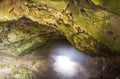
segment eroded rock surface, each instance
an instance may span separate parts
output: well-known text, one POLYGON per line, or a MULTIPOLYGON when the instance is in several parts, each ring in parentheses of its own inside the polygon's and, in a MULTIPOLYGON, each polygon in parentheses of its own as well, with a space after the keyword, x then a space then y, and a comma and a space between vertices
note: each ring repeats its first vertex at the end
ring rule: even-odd
POLYGON ((43 48, 41 47, 49 41, 55 39, 61 39, 65 38, 66 39, 78 50, 82 52, 91 56, 100 56, 104 57, 114 65, 120 66, 120 33, 120 27, 119 29, 120 23, 120 5, 119 7, 120 1, 118 0, 105 0, 107 1, 101 0, 0 0, 0 52, 10 54, 8 55, 17 56, 23 56, 29 53, 30 54, 34 49, 35 51, 38 47, 43 48))

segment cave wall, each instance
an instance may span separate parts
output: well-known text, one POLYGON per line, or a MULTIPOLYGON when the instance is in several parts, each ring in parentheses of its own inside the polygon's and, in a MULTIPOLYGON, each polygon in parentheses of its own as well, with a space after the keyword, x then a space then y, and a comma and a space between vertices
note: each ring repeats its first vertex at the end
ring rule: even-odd
POLYGON ((119 66, 120 64, 120 34, 120 27, 119 29, 120 23, 120 6, 119 8, 120 1, 118 0, 0 0, 0 51, 14 56, 23 56, 31 52, 39 47, 41 47, 49 41, 55 39, 66 39, 78 50, 83 53, 93 56, 97 56, 104 57, 109 61, 113 62, 114 64, 119 66))
MULTIPOLYGON (((113 6, 108 6, 108 9, 106 6, 108 5, 99 5, 105 2, 101 0, 101 3, 100 1, 93 0, 89 1, 85 0, 78 1, 80 0, 72 1, 73 0, 68 1, 60 0, 61 1, 53 0, 47 0, 41 1, 33 0, 29 1, 29 0, 22 1, 16 0, 17 1, 11 0, 1 0, 0 9, 1 13, 0 17, 1 23, 1 29, 5 32, 1 32, 1 41, 3 41, 3 44, 2 42, 0 43, 4 45, 11 44, 9 43, 4 44, 6 43, 5 42, 13 41, 11 43, 15 43, 21 40, 25 39, 24 41, 33 36, 37 34, 33 33, 32 32, 32 27, 37 26, 38 28, 34 28, 36 32, 40 33, 38 27, 44 31, 44 27, 49 26, 46 32, 48 31, 49 33, 49 28, 57 29, 60 32, 56 32, 51 35, 53 35, 59 33, 69 41, 79 50, 87 54, 92 55, 101 55, 105 56, 110 55, 119 55, 120 48, 119 44, 120 44, 119 38, 120 40, 119 31, 120 33, 119 24, 120 19, 119 16, 119 8, 118 6, 115 13, 113 10, 113 6), (8 31, 8 34, 4 34, 8 30, 8 26, 12 29, 12 25, 14 28, 18 28, 19 29, 15 29, 18 34, 21 33, 25 34, 28 36, 23 35, 19 36, 15 36, 13 32, 13 30, 9 33, 8 31), (23 31, 21 31, 21 26, 27 26, 22 28, 23 29, 28 29, 23 31), (25 18, 31 21, 28 22, 22 22, 26 19, 25 18), (7 26, 7 30, 3 30, 2 28, 7 26), (14 22, 19 22, 15 25, 14 22), (33 25, 36 23, 38 25, 33 25), (6 25, 4 23, 5 21, 6 25), (31 26, 28 25, 30 24, 31 26), (28 32, 30 31, 31 33, 28 32), (4 36, 3 38, 2 35, 4 36), (23 37, 25 38, 20 38, 23 37), (7 41, 4 40, 6 39, 7 41)), ((16 52, 19 51, 19 53, 23 53, 23 51, 27 50, 32 46, 27 44, 22 47, 25 49, 18 49, 14 47, 10 48, 11 53, 14 48, 16 52)), ((37 38, 43 39, 39 35, 37 38)), ((114 4, 117 1, 113 1, 114 4)), ((35 43, 31 44, 33 45, 34 44, 35 46, 35 43)), ((53 38, 53 36, 50 37, 53 38)))

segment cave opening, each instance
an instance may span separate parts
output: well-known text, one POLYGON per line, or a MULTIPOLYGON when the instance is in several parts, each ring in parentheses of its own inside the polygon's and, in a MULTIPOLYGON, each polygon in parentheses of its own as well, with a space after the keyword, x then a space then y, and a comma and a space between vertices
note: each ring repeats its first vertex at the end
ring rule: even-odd
POLYGON ((21 78, 43 79, 115 79, 118 75, 119 77, 119 73, 115 72, 116 71, 114 68, 110 67, 108 62, 102 57, 91 57, 82 53, 77 50, 66 40, 57 40, 55 41, 51 41, 45 45, 41 48, 32 52, 31 54, 26 55, 22 57, 16 57, 6 54, 2 54, 2 52, 0 57, 2 61, 0 63, 2 64, 6 64, 6 67, 2 67, 0 70, 0 77, 3 79, 8 78, 6 79, 12 78, 16 78, 16 79, 22 76, 24 76, 21 78))
POLYGON ((120 79, 120 22, 120 0, 0 0, 0 79, 120 79))

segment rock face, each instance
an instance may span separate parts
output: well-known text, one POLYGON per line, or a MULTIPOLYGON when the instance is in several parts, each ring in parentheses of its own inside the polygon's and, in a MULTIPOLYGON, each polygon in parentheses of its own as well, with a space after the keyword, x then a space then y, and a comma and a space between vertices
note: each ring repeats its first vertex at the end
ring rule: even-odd
POLYGON ((55 39, 60 39, 64 38, 68 40, 75 48, 84 53, 93 56, 102 56, 107 58, 105 59, 111 60, 112 58, 112 62, 117 62, 118 67, 120 63, 119 59, 120 59, 120 30, 119 25, 120 27, 120 5, 119 7, 120 1, 118 0, 0 0, 0 50, 1 52, 10 54, 16 56, 22 56, 32 52, 34 50, 38 48, 38 47, 42 47, 47 41, 55 39))
POLYGON ((22 18, 20 19, 16 21, 16 20, 4 22, 1 22, 1 30, 0 34, 1 38, 1 44, 0 48, 1 52, 3 52, 11 54, 17 56, 22 56, 28 53, 30 53, 30 52, 38 47, 43 45, 47 40, 54 39, 62 37, 58 31, 59 30, 52 28, 54 27, 49 27, 48 25, 40 24, 36 23, 38 22, 33 22, 30 20, 26 18, 22 18))
MULTIPOLYGON (((67 1, 62 0, 60 1, 54 1, 50 0, 38 1, 35 0, 31 1, 22 1, 16 0, 18 1, 10 0, 3 0, 5 1, 1 1, 0 8, 1 13, 0 18, 1 23, 0 24, 0 29, 1 35, 0 33, 1 39, 0 37, 1 43, 1 50, 4 52, 9 52, 14 54, 12 55, 20 55, 26 53, 24 52, 29 52, 34 46, 37 47, 37 44, 41 44, 41 45, 47 40, 51 39, 60 38, 59 35, 64 37, 69 41, 79 50, 87 54, 92 55, 104 56, 115 55, 120 55, 119 50, 120 52, 120 45, 119 47, 120 41, 119 42, 120 37, 119 32, 120 32, 119 25, 120 18, 119 13, 119 7, 117 7, 115 11, 113 10, 114 6, 101 5, 107 3, 101 0, 96 0, 86 1, 82 0, 72 1, 73 0, 67 1), (51 4, 46 4, 49 2, 51 4), (57 6, 60 5, 62 6, 57 6)), ((116 2, 117 1, 113 1, 113 3, 116 2)))

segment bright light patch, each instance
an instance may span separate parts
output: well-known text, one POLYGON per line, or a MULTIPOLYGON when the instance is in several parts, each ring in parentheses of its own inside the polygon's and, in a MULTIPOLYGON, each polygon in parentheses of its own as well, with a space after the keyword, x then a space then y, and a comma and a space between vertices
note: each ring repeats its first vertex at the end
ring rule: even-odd
POLYGON ((76 67, 75 69, 76 63, 70 60, 69 57, 65 56, 56 56, 55 58, 56 62, 54 64, 54 68, 56 72, 60 73, 65 76, 69 76, 67 77, 72 76, 75 74, 76 74, 76 67))
POLYGON ((11 69, 7 68, 3 69, 1 69, 0 71, 0 75, 2 73, 10 73, 11 71, 11 69))

